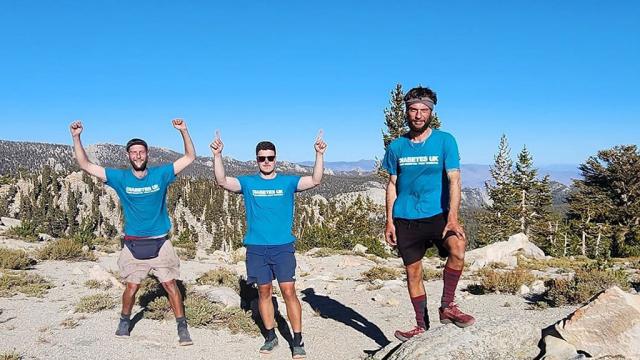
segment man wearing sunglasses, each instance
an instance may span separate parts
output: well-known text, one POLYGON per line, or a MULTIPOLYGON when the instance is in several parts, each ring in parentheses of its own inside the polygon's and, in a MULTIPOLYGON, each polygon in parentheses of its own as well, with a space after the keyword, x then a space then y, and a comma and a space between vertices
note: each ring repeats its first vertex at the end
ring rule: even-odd
POLYGON ((126 282, 126 287, 122 296, 122 307, 120 321, 115 334, 119 337, 126 337, 130 335, 131 322, 130 318, 136 295, 142 280, 150 273, 156 276, 166 291, 177 322, 179 345, 192 345, 187 326, 182 297, 176 283, 179 276, 180 261, 167 236, 171 226, 166 203, 167 187, 174 181, 176 176, 195 160, 196 154, 185 121, 181 119, 174 119, 171 124, 181 133, 186 153, 175 162, 148 168, 148 146, 144 140, 136 138, 130 140, 126 145, 126 149, 131 169, 119 169, 105 168, 90 162, 80 140, 83 126, 79 120, 70 125, 76 160, 82 170, 100 179, 115 190, 120 200, 123 209, 124 225, 124 245, 118 260, 120 274, 126 282))
POLYGON ((295 290, 295 270, 296 266, 294 242, 296 240, 292 233, 294 210, 294 193, 314 188, 320 184, 323 173, 323 155, 327 146, 323 140, 321 129, 315 142, 315 162, 311 176, 284 175, 276 173, 276 149, 273 143, 266 141, 258 143, 256 147, 256 158, 259 170, 259 174, 237 177, 226 177, 222 157, 223 144, 218 131, 210 146, 214 157, 214 173, 217 184, 226 190, 243 194, 246 212, 247 230, 244 240, 246 251, 247 282, 257 284, 259 296, 259 311, 264 325, 267 330, 265 342, 260 349, 261 353, 270 354, 278 344, 275 328, 274 309, 272 301, 272 280, 277 280, 286 305, 288 317, 294 333, 292 355, 293 359, 300 359, 306 356, 302 339, 301 306, 295 290))
POLYGON ((465 232, 457 220, 461 197, 461 185, 458 147, 452 134, 429 128, 433 109, 437 101, 436 93, 429 88, 417 87, 409 91, 404 98, 409 132, 393 141, 388 145, 382 165, 390 176, 386 193, 387 217, 385 233, 386 241, 391 245, 397 247, 406 268, 408 289, 412 305, 415 312, 416 326, 408 331, 396 331, 395 336, 403 342, 426 331, 429 327, 426 293, 424 288, 422 260, 427 249, 435 245, 439 251, 440 256, 447 258, 443 273, 444 286, 439 309, 440 323, 452 323, 460 327, 470 326, 476 321, 473 317, 462 312, 454 302, 455 290, 463 269, 466 240, 465 232))

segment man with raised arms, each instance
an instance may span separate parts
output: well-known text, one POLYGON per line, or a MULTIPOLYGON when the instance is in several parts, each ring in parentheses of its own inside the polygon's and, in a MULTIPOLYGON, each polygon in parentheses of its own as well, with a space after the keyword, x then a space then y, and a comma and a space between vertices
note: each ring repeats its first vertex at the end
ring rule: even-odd
POLYGON ((210 146, 214 157, 214 173, 217 184, 228 191, 243 194, 246 212, 247 231, 243 242, 247 250, 246 254, 247 282, 257 284, 259 296, 259 312, 267 332, 265 341, 260 349, 260 353, 270 353, 278 344, 275 328, 274 309, 272 301, 272 280, 277 280, 286 305, 287 313, 294 335, 293 339, 292 358, 297 359, 305 358, 306 354, 302 340, 301 307, 295 288, 295 272, 296 264, 294 243, 296 239, 292 233, 294 210, 294 193, 314 188, 321 183, 323 172, 323 155, 327 146, 320 131, 314 145, 315 151, 315 162, 311 176, 284 175, 276 173, 276 149, 274 144, 268 141, 263 141, 257 144, 255 153, 259 172, 255 175, 235 177, 229 177, 225 175, 222 156, 223 145, 218 132, 210 146))
POLYGON ((130 319, 136 293, 142 280, 150 273, 156 276, 166 291, 177 322, 179 345, 192 345, 185 316, 182 297, 176 283, 179 276, 180 262, 168 236, 171 225, 167 209, 166 196, 168 187, 175 179, 177 175, 193 162, 196 156, 194 147, 187 129, 186 122, 181 119, 173 119, 172 124, 181 134, 186 154, 174 162, 155 167, 147 167, 149 153, 147 144, 144 140, 136 138, 130 140, 126 146, 127 155, 131 165, 131 169, 119 169, 105 168, 89 161, 80 139, 84 127, 80 121, 73 122, 70 126, 76 160, 82 170, 100 179, 115 190, 119 197, 123 209, 124 225, 124 245, 118 260, 121 277, 126 280, 126 287, 122 296, 122 306, 120 320, 115 334, 119 337, 126 337, 130 335, 130 319))

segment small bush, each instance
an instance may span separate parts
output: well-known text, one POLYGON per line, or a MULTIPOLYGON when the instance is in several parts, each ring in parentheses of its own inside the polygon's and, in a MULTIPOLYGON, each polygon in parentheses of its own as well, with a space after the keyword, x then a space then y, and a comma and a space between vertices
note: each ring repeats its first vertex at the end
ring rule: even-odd
POLYGON ((47 290, 52 288, 53 286, 49 281, 37 274, 24 271, 16 272, 2 271, 0 274, 0 297, 10 297, 15 295, 18 293, 22 293, 28 296, 37 297, 42 297, 46 294, 47 290))
POLYGON ((564 257, 552 258, 541 260, 527 258, 523 256, 518 256, 518 267, 521 268, 531 270, 538 270, 542 271, 551 268, 558 268, 567 271, 574 271, 594 263, 596 261, 581 256, 572 258, 564 257))
POLYGON ((90 252, 86 252, 82 250, 82 245, 79 243, 71 239, 61 239, 49 243, 40 249, 37 254, 37 258, 44 260, 82 260, 95 261, 96 257, 90 252))
POLYGON ((616 285, 625 290, 629 288, 629 284, 628 275, 622 270, 581 269, 577 270, 573 278, 569 280, 563 279, 554 279, 548 280, 545 284, 548 289, 543 298, 552 306, 560 306, 570 304, 581 304, 600 292, 607 289, 612 286, 616 285))
POLYGON ((31 265, 35 264, 35 261, 29 258, 26 252, 22 250, 15 250, 3 248, 0 248, 0 269, 21 270, 29 268, 31 265))
MULTIPOLYGON (((260 334, 259 328, 248 313, 238 307, 231 307, 225 308, 219 304, 213 303, 206 298, 198 294, 190 293, 185 300, 185 314, 191 326, 198 327, 216 329, 226 328, 233 334, 241 332, 255 336, 260 334)), ((163 296, 155 299, 147 307, 145 313, 145 317, 150 319, 159 320, 171 319, 173 314, 167 297, 163 296)))
POLYGON ((505 293, 516 294, 522 285, 530 285, 536 278, 526 270, 518 268, 510 271, 498 271, 486 268, 478 272, 481 277, 481 281, 480 285, 484 290, 484 292, 501 292, 505 293))
POLYGON ((191 260, 195 259, 197 251, 198 250, 194 247, 195 248, 187 247, 180 247, 176 246, 175 248, 178 256, 181 260, 191 260))
POLYGON ((363 256, 362 254, 356 253, 350 250, 345 250, 329 248, 324 247, 322 248, 316 248, 318 249, 309 254, 310 257, 318 258, 323 257, 328 257, 336 255, 358 255, 363 256))
POLYGON ((23 359, 22 355, 20 353, 13 351, 11 352, 0 353, 0 360, 19 360, 23 359))
POLYGON ((374 266, 374 267, 362 273, 362 275, 366 280, 371 281, 378 279, 379 280, 392 280, 396 279, 400 276, 400 272, 396 269, 388 267, 382 266, 374 266))
POLYGON ((100 293, 81 298, 79 302, 75 308, 75 312, 86 313, 95 313, 100 311, 114 308, 116 304, 115 300, 107 293, 100 293))
POLYGON ((14 236, 22 239, 28 241, 33 242, 37 240, 38 226, 35 221, 26 220, 22 220, 20 226, 15 226, 10 228, 7 232, 8 235, 14 236))
POLYGON ((217 268, 201 275, 196 281, 199 285, 206 285, 221 286, 228 287, 234 289, 238 294, 240 291, 240 277, 236 274, 225 268, 217 268))
POLYGON ((112 283, 108 281, 99 281, 92 279, 88 280, 84 283, 85 286, 91 289, 97 289, 106 290, 112 287, 112 283))
POLYGON ((441 270, 436 269, 424 268, 423 271, 423 279, 424 281, 428 281, 438 279, 442 279, 443 275, 443 271, 441 270))

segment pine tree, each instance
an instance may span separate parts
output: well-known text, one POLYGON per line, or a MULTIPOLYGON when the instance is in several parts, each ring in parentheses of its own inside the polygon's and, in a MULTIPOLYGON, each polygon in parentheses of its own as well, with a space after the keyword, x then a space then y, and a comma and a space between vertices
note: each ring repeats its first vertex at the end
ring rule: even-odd
POLYGON ((537 185, 537 171, 533 166, 533 160, 531 155, 525 145, 518 155, 518 159, 513 176, 513 180, 512 184, 516 193, 518 202, 517 211, 517 218, 519 225, 519 231, 529 236, 531 235, 531 226, 533 222, 534 214, 533 203, 537 185))
POLYGON ((609 251, 612 256, 640 256, 640 238, 638 234, 640 230, 640 156, 636 145, 622 145, 606 150, 599 151, 596 156, 591 156, 585 163, 580 165, 583 179, 574 181, 575 190, 569 198, 569 208, 568 217, 572 223, 573 227, 579 234, 581 241, 582 252, 588 255, 595 256, 595 249, 587 249, 588 245, 595 243, 598 247, 598 256, 600 256, 600 245, 605 244, 610 244, 609 251))
POLYGON ((491 201, 490 205, 484 207, 479 216, 478 243, 484 245, 498 241, 506 240, 509 236, 519 231, 520 225, 515 218, 516 204, 516 196, 515 189, 513 185, 513 161, 512 163, 507 137, 503 134, 500 140, 498 152, 494 157, 494 165, 490 167, 490 173, 492 180, 485 183, 485 187, 491 201))

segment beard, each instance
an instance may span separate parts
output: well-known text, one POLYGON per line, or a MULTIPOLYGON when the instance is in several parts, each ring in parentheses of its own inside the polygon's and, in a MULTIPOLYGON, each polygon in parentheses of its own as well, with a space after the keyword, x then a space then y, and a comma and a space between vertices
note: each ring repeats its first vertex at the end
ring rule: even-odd
POLYGON ((130 160, 130 163, 132 167, 135 171, 142 171, 146 170, 148 160, 146 158, 143 163, 140 166, 136 165, 136 163, 134 161, 130 160))
POLYGON ((417 133, 421 133, 425 132, 428 128, 431 122, 431 118, 429 118, 425 123, 423 126, 419 127, 414 126, 412 122, 408 120, 407 121, 408 127, 410 128, 411 132, 417 133))

